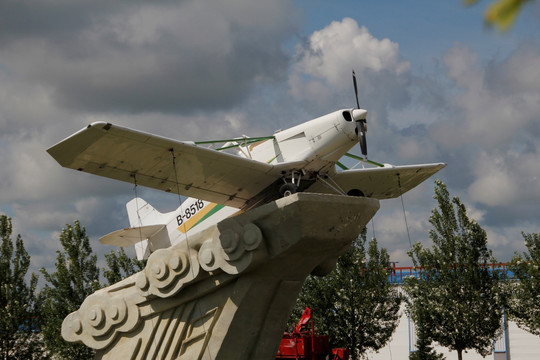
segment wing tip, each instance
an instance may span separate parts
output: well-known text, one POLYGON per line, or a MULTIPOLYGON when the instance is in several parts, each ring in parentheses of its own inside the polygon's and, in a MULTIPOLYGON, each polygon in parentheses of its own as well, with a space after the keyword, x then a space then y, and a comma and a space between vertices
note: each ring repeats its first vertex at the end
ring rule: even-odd
POLYGON ((111 123, 106 122, 102 121, 95 121, 97 122, 93 122, 88 125, 87 125, 86 129, 88 129, 94 127, 101 127, 101 129, 105 130, 109 130, 114 125, 111 123))

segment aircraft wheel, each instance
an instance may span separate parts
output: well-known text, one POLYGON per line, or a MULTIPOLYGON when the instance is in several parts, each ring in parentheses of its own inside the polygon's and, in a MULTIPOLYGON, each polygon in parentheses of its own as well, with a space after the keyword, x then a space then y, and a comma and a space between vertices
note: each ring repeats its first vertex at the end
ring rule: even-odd
POLYGON ((291 183, 288 183, 281 186, 279 192, 281 197, 284 197, 289 196, 297 192, 297 188, 298 189, 296 185, 291 183))
POLYGON ((347 192, 347 194, 348 196, 363 197, 365 196, 363 192, 361 190, 357 189, 352 189, 347 192))

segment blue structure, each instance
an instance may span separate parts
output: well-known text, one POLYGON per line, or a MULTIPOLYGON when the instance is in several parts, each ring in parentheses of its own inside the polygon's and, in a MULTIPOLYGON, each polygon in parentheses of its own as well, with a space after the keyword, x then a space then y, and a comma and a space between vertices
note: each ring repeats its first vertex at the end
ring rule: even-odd
MULTIPOLYGON (((405 278, 412 276, 419 278, 423 268, 415 267, 394 267, 390 268, 391 272, 388 276, 389 282, 395 285, 399 285, 403 284, 405 278)), ((490 271, 496 271, 500 273, 505 275, 508 279, 514 279, 514 273, 509 270, 506 263, 502 263, 498 264, 488 264, 490 271)))

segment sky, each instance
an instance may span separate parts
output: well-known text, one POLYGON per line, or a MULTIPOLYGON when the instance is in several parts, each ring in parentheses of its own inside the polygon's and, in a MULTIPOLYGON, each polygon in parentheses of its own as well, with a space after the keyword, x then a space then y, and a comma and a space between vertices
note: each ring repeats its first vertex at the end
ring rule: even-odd
POLYGON ((32 258, 32 269, 53 268, 62 228, 78 219, 89 234, 94 251, 101 257, 113 248, 99 244, 98 237, 129 225, 125 205, 136 193, 161 211, 171 211, 180 205, 176 196, 62 168, 46 153, 46 149, 94 121, 104 121, 180 140, 207 140, 244 135, 264 136, 336 110, 355 107, 351 70, 356 69, 361 107, 368 110, 368 145, 371 160, 398 165, 434 162, 448 163, 447 167, 401 199, 381 201, 381 209, 370 224, 368 236, 375 236, 399 267, 413 264, 406 252, 417 240, 430 247, 428 216, 436 204, 433 198, 434 179, 445 181, 452 196, 458 196, 466 206, 470 217, 476 219, 488 234, 488 244, 499 261, 509 261, 515 251, 525 251, 521 232, 540 232, 540 2, 528 4, 512 28, 504 34, 485 26, 482 17, 489 0, 468 8, 459 0, 408 1, 310 0, 255 1, 251 0, 112 1, 98 0, 7 0, 0 3, 0 212, 12 217, 15 235, 20 233, 32 258))

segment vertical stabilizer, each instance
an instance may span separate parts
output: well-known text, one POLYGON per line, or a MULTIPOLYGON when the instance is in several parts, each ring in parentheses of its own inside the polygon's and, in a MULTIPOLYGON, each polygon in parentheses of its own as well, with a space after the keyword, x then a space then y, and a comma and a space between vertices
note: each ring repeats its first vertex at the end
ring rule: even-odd
POLYGON ((158 211, 146 201, 140 198, 134 198, 126 204, 130 226, 135 227, 149 225, 164 224, 166 220, 164 215, 158 211))
POLYGON ((131 228, 144 227, 151 225, 164 225, 161 231, 159 231, 152 236, 142 239, 134 245, 138 259, 146 259, 154 251, 160 248, 165 248, 171 245, 170 239, 165 227, 168 220, 168 214, 163 214, 157 210, 147 202, 140 198, 134 198, 126 204, 130 224, 131 228))

